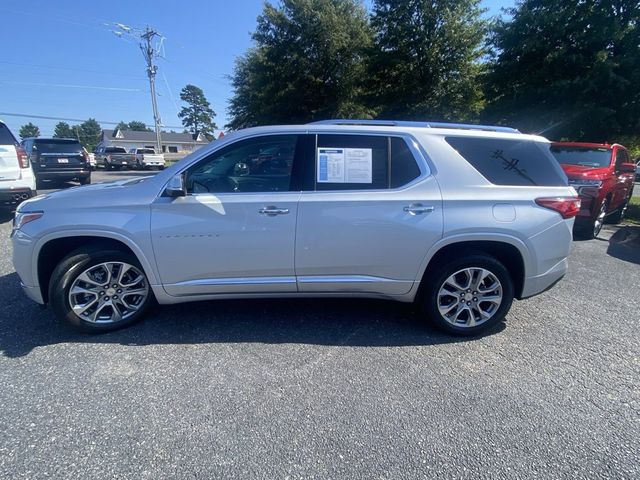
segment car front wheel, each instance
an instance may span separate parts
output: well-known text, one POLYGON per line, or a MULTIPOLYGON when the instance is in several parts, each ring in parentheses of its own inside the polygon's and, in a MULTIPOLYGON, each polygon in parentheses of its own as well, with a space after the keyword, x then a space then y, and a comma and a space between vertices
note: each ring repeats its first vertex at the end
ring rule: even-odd
POLYGON ((449 263, 440 265, 430 272, 421 302, 423 311, 431 322, 439 329, 455 335, 478 335, 490 329, 503 320, 511 306, 514 294, 513 282, 506 268, 496 258, 483 254, 476 254, 463 257, 449 263))
POLYGON ((152 294, 147 277, 136 258, 130 254, 116 250, 102 250, 91 248, 83 248, 75 251, 61 261, 53 272, 49 288, 49 297, 52 308, 58 317, 63 319, 82 331, 98 333, 114 330, 128 325, 140 319, 150 305, 152 294))

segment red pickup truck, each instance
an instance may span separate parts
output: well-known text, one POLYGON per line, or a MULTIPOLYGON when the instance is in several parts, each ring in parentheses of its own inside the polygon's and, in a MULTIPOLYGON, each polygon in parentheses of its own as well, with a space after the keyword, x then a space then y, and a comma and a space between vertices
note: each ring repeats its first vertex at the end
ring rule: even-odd
POLYGON ((581 207, 574 226, 574 233, 587 238, 594 238, 599 234, 605 221, 618 224, 623 218, 633 191, 635 167, 626 148, 618 144, 606 144, 571 142, 554 142, 551 147, 551 151, 567 175, 569 182, 577 191, 581 200, 581 207))

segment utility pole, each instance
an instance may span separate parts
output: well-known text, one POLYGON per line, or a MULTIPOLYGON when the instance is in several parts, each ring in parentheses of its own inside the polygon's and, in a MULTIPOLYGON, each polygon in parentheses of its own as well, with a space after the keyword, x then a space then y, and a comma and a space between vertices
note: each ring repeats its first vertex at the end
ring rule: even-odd
POLYGON ((155 128, 156 138, 156 153, 162 153, 161 130, 161 120, 158 112, 156 95, 155 90, 155 78, 157 70, 157 66, 154 63, 154 59, 158 53, 154 48, 152 42, 154 38, 160 35, 155 31, 147 26, 144 32, 140 37, 143 41, 140 45, 141 50, 147 63, 147 72, 149 80, 155 128))
POLYGON ((128 36, 136 39, 144 57, 147 65, 147 73, 149 81, 156 137, 156 145, 157 153, 162 153, 161 128, 161 119, 158 112, 155 85, 155 79, 158 67, 154 63, 155 58, 161 55, 159 50, 161 50, 163 37, 156 31, 148 26, 142 31, 117 22, 115 25, 118 29, 112 31, 119 37, 128 36), (153 43, 156 36, 160 39, 159 43, 160 47, 156 48, 153 43))

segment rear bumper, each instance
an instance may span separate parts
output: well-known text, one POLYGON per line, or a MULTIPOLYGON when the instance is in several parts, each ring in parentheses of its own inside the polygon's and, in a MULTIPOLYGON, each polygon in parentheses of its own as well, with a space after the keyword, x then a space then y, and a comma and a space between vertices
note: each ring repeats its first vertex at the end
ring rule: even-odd
POLYGON ((36 177, 40 180, 69 180, 81 178, 86 178, 91 175, 91 171, 88 167, 82 169, 64 170, 36 171, 36 177))
POLYGON ((523 289, 520 299, 528 298, 542 293, 550 289, 560 280, 565 276, 568 268, 568 260, 565 258, 559 262, 546 272, 541 275, 525 278, 523 289))
POLYGON ((2 189, 0 186, 0 207, 10 207, 18 205, 19 203, 32 197, 35 195, 35 191, 29 188, 2 189))

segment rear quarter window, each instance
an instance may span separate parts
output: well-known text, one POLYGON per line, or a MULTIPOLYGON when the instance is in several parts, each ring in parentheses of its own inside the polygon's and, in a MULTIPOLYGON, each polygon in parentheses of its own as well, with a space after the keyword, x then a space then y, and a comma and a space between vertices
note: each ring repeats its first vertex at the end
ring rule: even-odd
POLYGON ((13 145, 17 143, 16 139, 6 125, 0 123, 0 145, 13 145))
POLYGON ((550 152, 550 144, 528 140, 470 137, 445 137, 446 142, 452 147, 469 163, 490 182, 497 185, 526 186, 564 186, 568 184, 567 177, 550 152))

